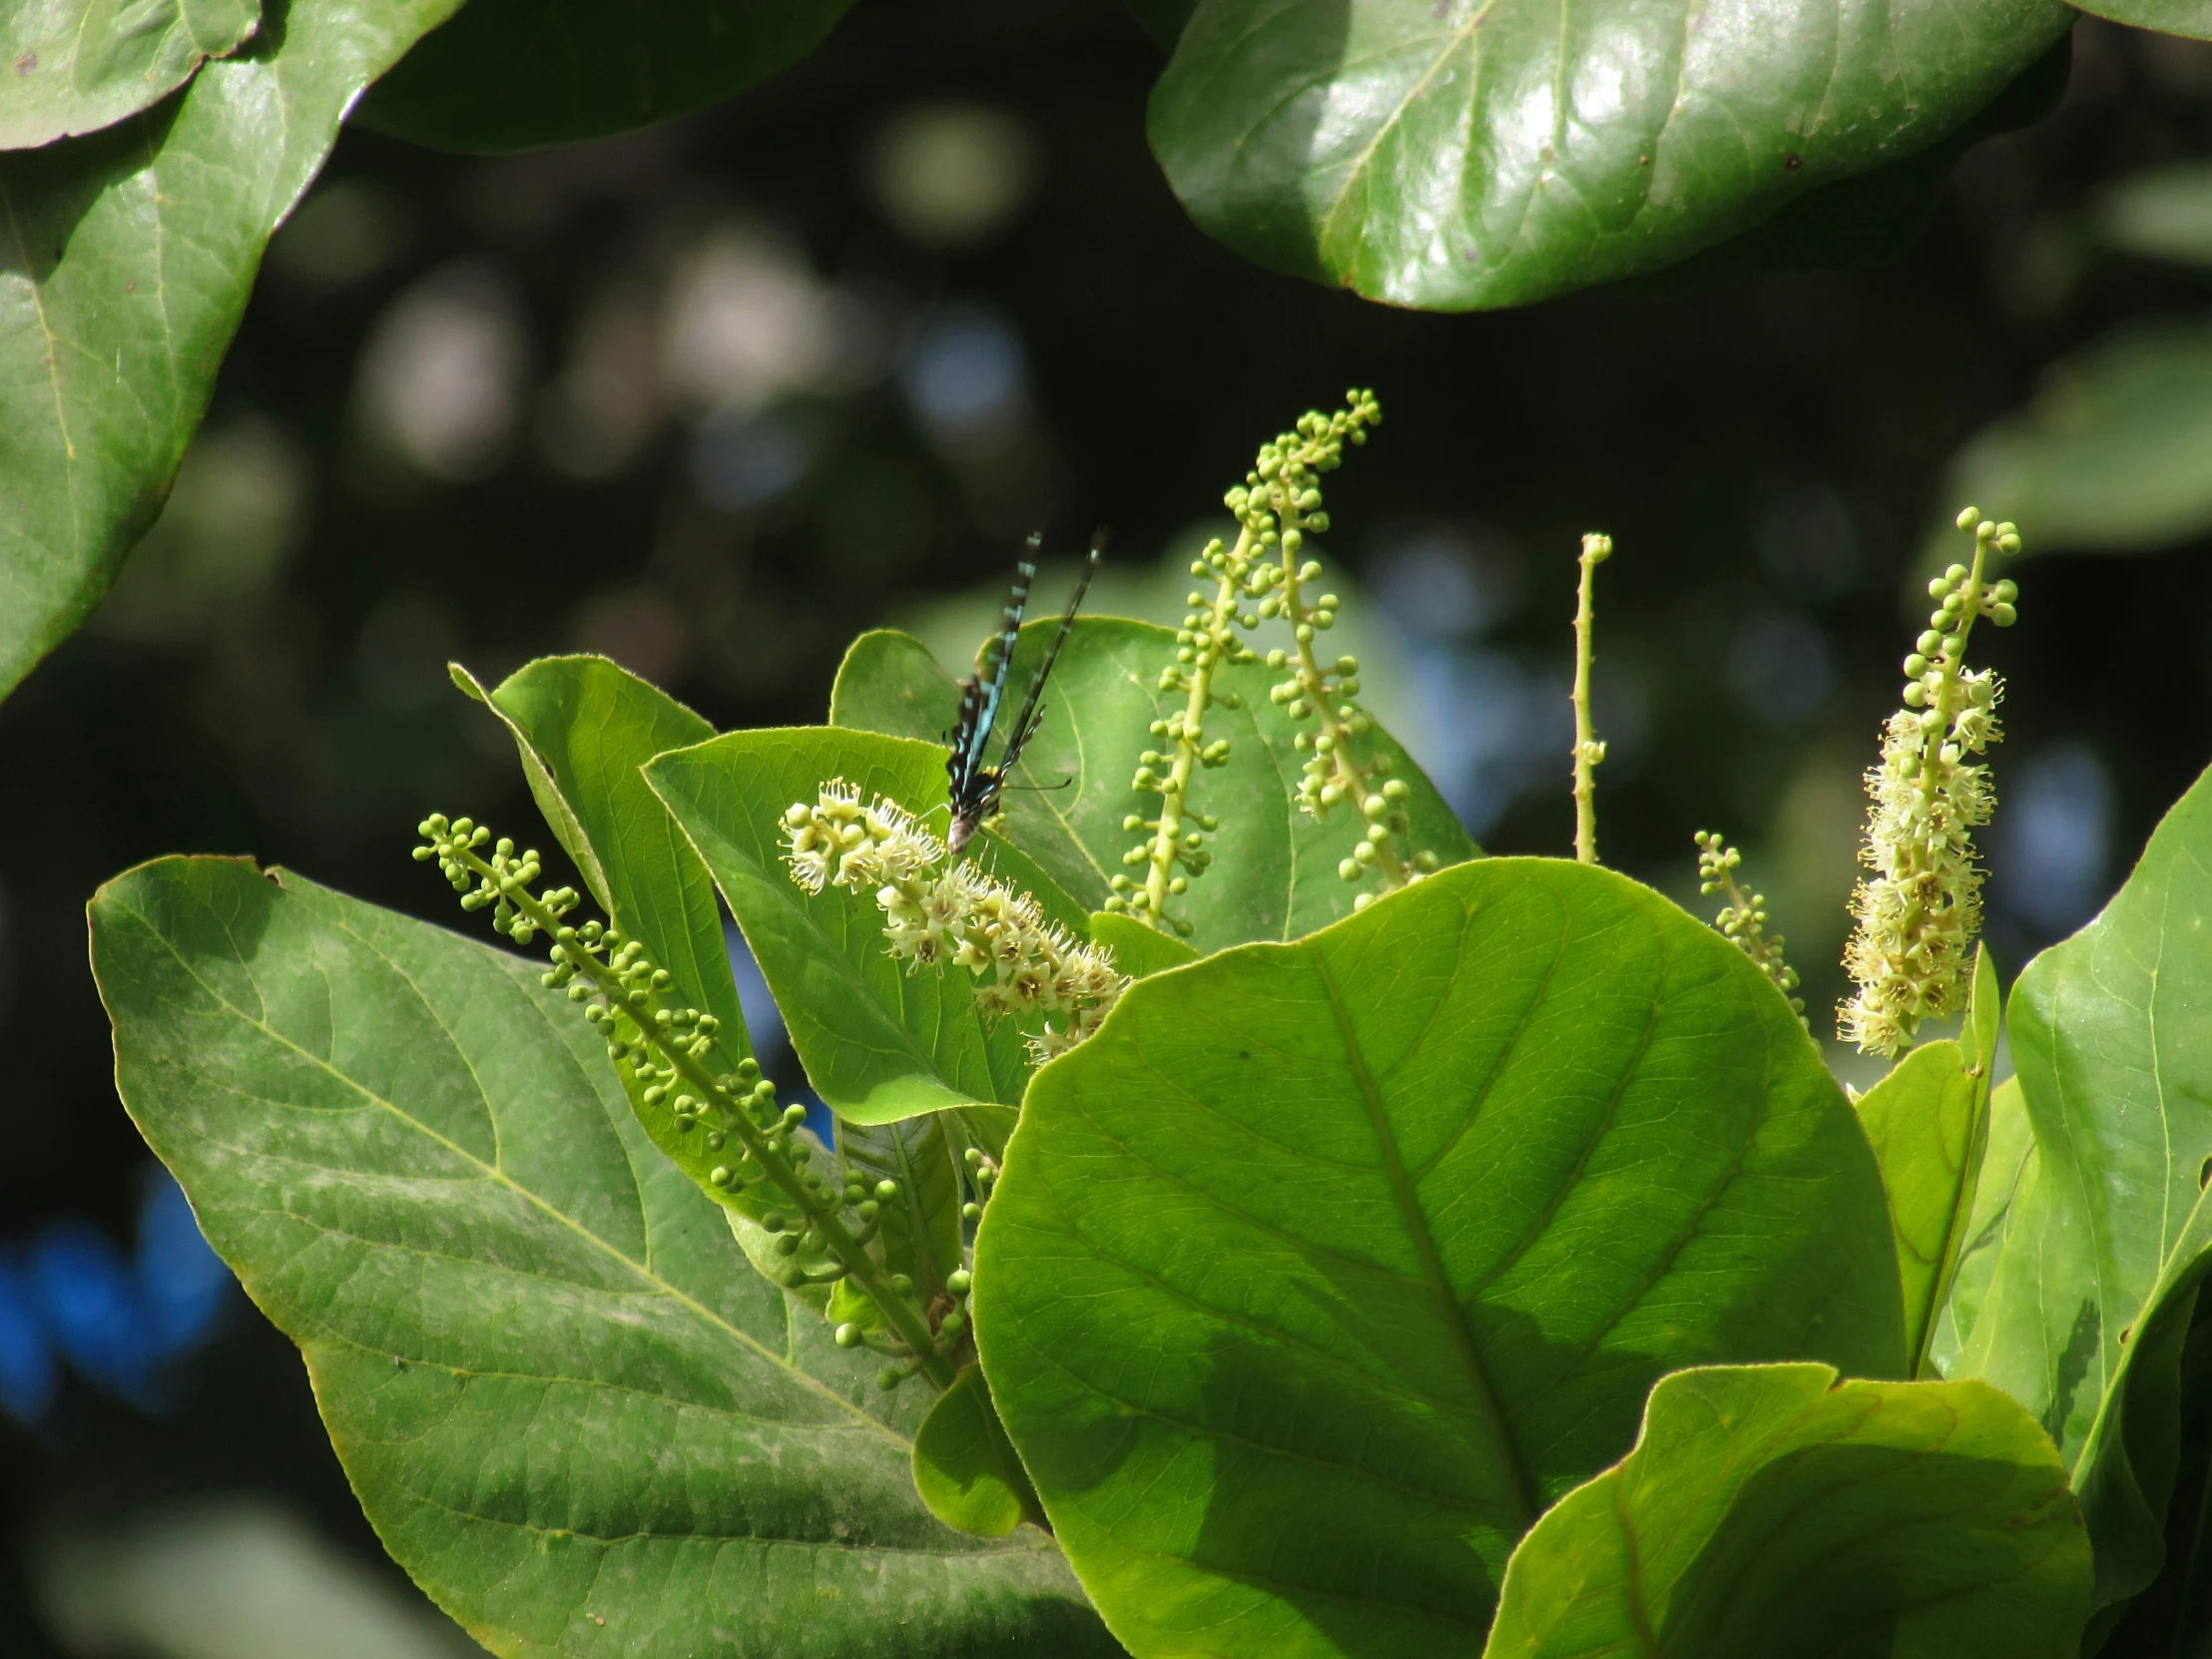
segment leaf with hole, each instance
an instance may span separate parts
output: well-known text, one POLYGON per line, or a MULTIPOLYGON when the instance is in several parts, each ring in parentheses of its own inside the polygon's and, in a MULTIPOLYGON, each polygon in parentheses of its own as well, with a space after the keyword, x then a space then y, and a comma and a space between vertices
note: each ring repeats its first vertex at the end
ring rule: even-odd
POLYGON ((119 1085, 134 1120, 186 1188, 203 1229, 262 1309, 299 1345, 335 1449, 382 1542, 442 1607, 497 1653, 647 1659, 832 1653, 953 1658, 1114 1651, 1055 1550, 1033 1530, 991 1544, 944 1529, 921 1505, 909 1476, 910 1434, 926 1402, 912 1389, 884 1397, 817 1320, 749 1272, 712 1204, 647 1142, 600 1056, 599 1039, 529 962, 238 859, 163 859, 110 882, 92 903, 94 965, 116 1032, 119 1085))
POLYGON ((1899 1279, 1879 1175, 1847 1102, 1781 994, 1737 948, 1652 891, 1606 869, 1547 859, 1492 858, 1453 867, 1294 945, 1247 944, 1134 985, 1095 1037, 1038 1073, 976 1240, 975 1331, 994 1397, 1063 1546, 1112 1630, 1136 1654, 1426 1656, 1480 1644, 1509 1553, 1544 1507, 1627 1452, 1652 1382, 1682 1365, 1817 1358, 1861 1376, 1898 1377, 1905 1365, 1899 1279))

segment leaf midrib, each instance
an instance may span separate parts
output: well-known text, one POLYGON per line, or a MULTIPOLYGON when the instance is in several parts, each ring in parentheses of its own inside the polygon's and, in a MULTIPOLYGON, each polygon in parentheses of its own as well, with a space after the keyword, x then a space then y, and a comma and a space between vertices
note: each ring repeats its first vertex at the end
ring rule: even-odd
POLYGON ((1406 1169, 1380 1092, 1369 1069, 1344 995, 1321 952, 1309 943, 1304 950, 1329 1001, 1351 1071, 1384 1159, 1385 1170, 1407 1234, 1465 1374, 1478 1412, 1487 1430, 1513 1506, 1516 1535, 1525 1533, 1539 1514, 1531 1481, 1467 1322, 1464 1309, 1452 1291, 1432 1233, 1406 1169))
MULTIPOLYGON (((183 972, 221 1008, 274 1043, 295 1055, 465 1163, 483 1171, 481 1178, 506 1188, 529 1205, 625 1267, 647 1285, 763 1359, 838 1408, 910 1453, 911 1442, 761 1343, 499 1169, 433 1129, 255 1016, 249 1015, 206 978, 145 912, 119 899, 116 907, 140 923, 162 945, 183 972)), ((381 949, 340 920, 331 925, 358 943, 405 984, 452 1042, 451 1034, 411 974, 381 949)), ((238 965, 253 979, 252 965, 241 955, 238 965)), ((525 1000, 543 1023, 543 1009, 526 996, 525 1000)), ((483 1102, 488 1117, 497 1118, 488 1098, 483 1102)), ((575 1058, 564 1041, 561 1052, 575 1058)), ((466 1053, 454 1044, 466 1064, 466 1053)))

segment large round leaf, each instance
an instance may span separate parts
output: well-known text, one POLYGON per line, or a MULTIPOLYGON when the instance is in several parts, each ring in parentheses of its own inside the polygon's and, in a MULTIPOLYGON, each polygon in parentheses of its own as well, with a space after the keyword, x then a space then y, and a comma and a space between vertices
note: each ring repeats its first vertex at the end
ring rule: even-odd
POLYGON ((1150 136, 1175 190, 1202 229, 1259 262, 1400 305, 1454 309, 1511 305, 1670 265, 1760 222, 1809 189, 1913 156, 1962 125, 2041 55, 2073 16, 2058 0, 1967 0, 1961 5, 1815 4, 1813 0, 1596 0, 1582 7, 1549 0, 1201 0, 1151 101, 1150 136))
POLYGON ((119 1085, 135 1120, 184 1185, 211 1240, 268 1315, 300 1345, 333 1443, 381 1539, 442 1606, 498 1654, 684 1659, 697 1655, 1019 1655, 1113 1651, 1050 1543, 1032 1530, 993 1545, 946 1530, 920 1504, 908 1472, 919 1385, 885 1402, 817 1320, 751 1272, 711 1203, 644 1140, 592 1030, 529 962, 236 859, 165 859, 110 882, 93 902, 94 963, 116 1030, 119 1085))
POLYGON ((1859 1376, 1896 1377, 1905 1363, 1898 1275, 1879 1175, 1849 1106, 1783 998, 1740 951, 1658 895, 1611 871, 1553 860, 1507 858, 1459 865, 1294 945, 1247 945, 1137 983, 1091 1040, 1038 1073, 977 1238, 975 1327, 991 1390, 1066 1551, 1113 1631, 1138 1655, 1430 1655, 1479 1645, 1511 1547, 1546 1505, 1629 1450, 1649 1385, 1681 1365, 1817 1357, 1859 1376))
POLYGON ((503 152, 588 139, 629 130, 720 103, 810 54, 841 16, 851 0, 656 0, 614 7, 605 0, 473 0, 460 15, 425 41, 374 89, 362 108, 366 125, 435 148, 465 152, 503 152))
POLYGON ((1692 1370, 1662 1380, 1652 1392, 1635 1452, 1548 1511, 1514 1554, 1484 1659, 1585 1659, 1598 1652, 1678 1655, 1685 1659, 2075 1659, 2088 1610, 2090 1563, 2087 1536, 2053 1447, 2014 1401, 1982 1383, 1843 1382, 1825 1365, 1692 1370))
POLYGON ((0 156, 0 697, 74 629, 106 590, 126 553, 157 517, 241 315, 267 242, 322 165, 350 102, 420 34, 450 14, 459 0, 298 0, 243 53, 205 66, 180 98, 94 136, 0 156))

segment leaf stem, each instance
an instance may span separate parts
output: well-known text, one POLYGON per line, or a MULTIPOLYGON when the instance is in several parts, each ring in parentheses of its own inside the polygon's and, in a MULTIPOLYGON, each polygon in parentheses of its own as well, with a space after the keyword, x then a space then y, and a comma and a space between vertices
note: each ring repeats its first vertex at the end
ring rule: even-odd
POLYGON ((1578 861, 1591 865, 1598 862, 1594 793, 1594 769, 1605 759, 1606 745, 1595 738, 1590 705, 1590 679, 1594 648, 1594 571, 1613 552, 1610 536, 1592 532, 1583 536, 1579 565, 1578 607, 1573 626, 1576 637, 1576 658, 1571 700, 1574 712, 1573 795, 1576 816, 1575 852, 1578 861))

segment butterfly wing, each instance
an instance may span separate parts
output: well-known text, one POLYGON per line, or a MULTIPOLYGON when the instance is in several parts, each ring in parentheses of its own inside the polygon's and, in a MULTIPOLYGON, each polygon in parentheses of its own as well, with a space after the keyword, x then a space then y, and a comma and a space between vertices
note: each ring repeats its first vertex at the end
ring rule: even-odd
POLYGON ((1020 560, 1002 617, 1002 628, 985 647, 974 678, 964 682, 962 703, 947 769, 955 811, 973 804, 978 785, 984 777, 983 756, 1004 699, 1015 645, 1036 570, 1034 558, 1042 537, 1033 533, 1027 544, 1030 557, 1020 560))

